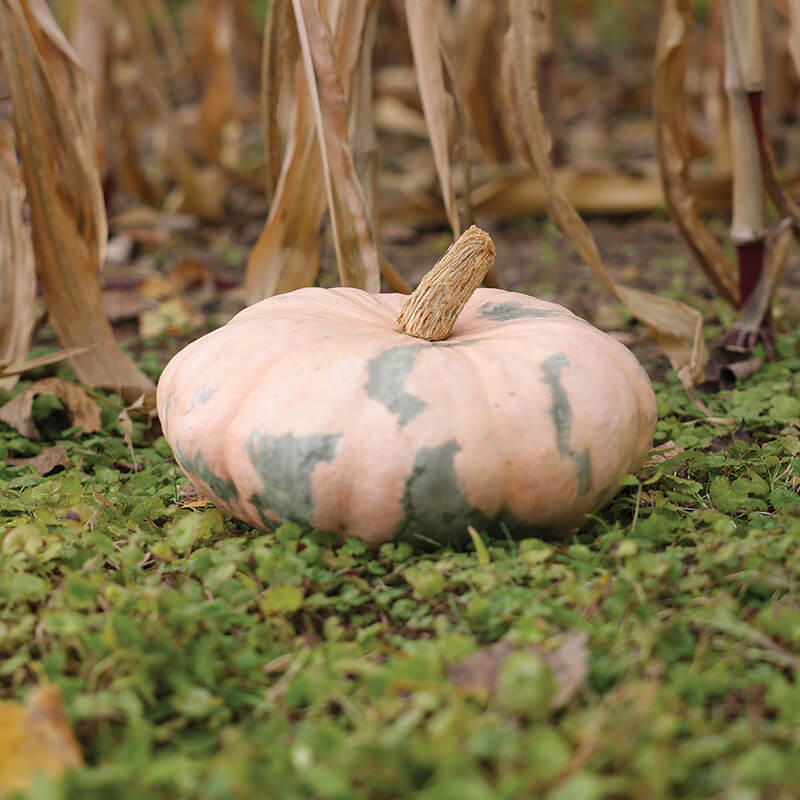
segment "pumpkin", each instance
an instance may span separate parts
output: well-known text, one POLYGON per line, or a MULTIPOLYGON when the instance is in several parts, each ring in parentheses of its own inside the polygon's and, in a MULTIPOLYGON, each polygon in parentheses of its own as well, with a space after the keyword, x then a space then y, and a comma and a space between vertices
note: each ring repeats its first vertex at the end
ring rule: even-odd
POLYGON ((490 236, 474 226, 461 236, 411 296, 367 293, 355 288, 305 288, 263 300, 237 314, 228 324, 190 344, 169 362, 158 384, 157 404, 164 434, 184 472, 200 491, 228 513, 264 530, 286 521, 355 537, 376 545, 391 540, 451 544, 466 538, 468 526, 529 536, 569 534, 616 493, 621 476, 639 468, 650 448, 656 420, 656 403, 648 377, 628 349, 561 306, 519 293, 477 287, 495 256, 490 236))

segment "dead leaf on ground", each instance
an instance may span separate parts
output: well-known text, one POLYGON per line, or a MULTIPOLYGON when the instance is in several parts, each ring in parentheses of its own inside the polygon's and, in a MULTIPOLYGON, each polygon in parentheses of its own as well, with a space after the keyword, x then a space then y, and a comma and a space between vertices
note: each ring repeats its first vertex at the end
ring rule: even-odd
MULTIPOLYGON (((523 652, 542 659, 551 670, 556 683, 556 691, 550 702, 550 711, 555 711, 567 705, 581 690, 588 675, 588 635, 583 632, 570 632, 556 651, 547 651, 535 645, 522 648, 523 652)), ((493 645, 477 652, 459 662, 451 669, 450 680, 462 689, 483 699, 490 699, 496 691, 502 667, 511 654, 519 650, 508 641, 499 641, 493 645)))
POLYGON ((42 476, 46 476, 53 472, 59 467, 66 469, 72 468, 73 464, 67 453, 66 449, 62 445, 57 445, 45 449, 35 456, 30 458, 15 459, 6 457, 5 462, 10 466, 15 466, 30 465, 42 476))
POLYGON ((71 426, 79 427, 85 433, 99 431, 101 427, 100 409, 81 386, 67 382, 59 378, 48 378, 35 383, 0 408, 0 420, 11 426, 24 436, 37 440, 42 438, 36 426, 32 414, 33 401, 38 395, 47 394, 56 395, 64 407, 67 418, 71 426))
POLYGON ((178 486, 177 493, 178 500, 183 508, 195 508, 207 505, 211 505, 211 502, 192 484, 178 486))
POLYGON ((684 448, 678 446, 674 441, 670 440, 651 449, 648 457, 643 466, 644 471, 645 470, 684 452, 684 448))
POLYGON ((0 702, 0 796, 28 789, 35 774, 41 772, 55 779, 71 767, 80 766, 84 761, 64 709, 61 694, 57 686, 43 685, 31 690, 24 705, 14 702, 0 702))

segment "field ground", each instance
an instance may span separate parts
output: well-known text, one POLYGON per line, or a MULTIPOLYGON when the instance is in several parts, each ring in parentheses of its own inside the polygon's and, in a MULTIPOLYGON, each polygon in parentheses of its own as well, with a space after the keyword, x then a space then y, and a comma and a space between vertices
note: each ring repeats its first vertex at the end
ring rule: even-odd
MULTIPOLYGON (((195 506, 163 438, 136 418, 132 428, 136 470, 119 422, 120 400, 97 392, 103 430, 87 436, 70 427, 52 395, 33 403, 42 441, 33 441, 0 423, 0 691, 5 698, 22 697, 33 682, 52 681, 60 687, 87 764, 56 785, 40 781, 31 798, 384 798, 592 800, 596 798, 796 798, 800 793, 800 441, 800 401, 794 379, 800 367, 796 260, 777 301, 779 359, 733 389, 702 397, 717 419, 709 420, 693 405, 666 364, 621 307, 600 293, 565 241, 546 223, 494 225, 500 274, 508 286, 562 301, 632 346, 654 378, 660 413, 656 441, 662 452, 579 535, 568 541, 487 540, 460 551, 414 552, 406 545, 386 545, 376 554, 357 541, 339 542, 286 524, 270 535, 255 532, 207 507, 195 506), (7 463, 62 444, 73 466, 42 478, 28 466, 7 463)), ((605 256, 621 279, 699 304, 714 336, 732 322, 731 312, 712 299, 663 217, 592 222, 605 256)), ((389 244, 388 254, 405 274, 416 279, 447 244, 444 234, 432 233, 389 244)), ((122 324, 120 337, 153 378, 183 340, 165 335, 146 341, 122 324)), ((227 312, 211 305, 202 325, 218 323, 227 312)), ((52 367, 31 377, 70 376, 66 367, 52 367)))

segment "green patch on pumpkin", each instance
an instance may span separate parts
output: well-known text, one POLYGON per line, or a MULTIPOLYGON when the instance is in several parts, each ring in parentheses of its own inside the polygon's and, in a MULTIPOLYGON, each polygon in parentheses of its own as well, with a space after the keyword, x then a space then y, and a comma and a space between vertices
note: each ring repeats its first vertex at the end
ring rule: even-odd
POLYGON ((486 303, 477 311, 480 317, 496 321, 506 321, 523 318, 533 318, 574 317, 556 309, 539 309, 526 307, 518 301, 505 301, 507 302, 486 303))
POLYGON ((454 348, 468 346, 480 340, 472 339, 458 342, 434 342, 422 341, 418 344, 402 345, 388 349, 368 362, 367 368, 369 376, 365 388, 370 399, 377 401, 398 417, 400 428, 410 422, 424 410, 427 404, 419 398, 405 390, 404 383, 413 370, 419 355, 425 348, 434 347, 454 348))
POLYGON ((562 383, 560 374, 562 370, 570 366, 569 360, 562 354, 558 353, 551 356, 543 363, 542 368, 545 375, 544 379, 551 389, 553 400, 553 404, 550 409, 550 415, 555 426, 557 445, 560 453, 571 458, 575 466, 577 478, 577 488, 578 496, 584 496, 591 487, 591 461, 588 447, 581 451, 574 450, 570 446, 570 441, 573 413, 567 393, 562 383))
POLYGON ((292 434, 277 436, 257 432, 252 435, 246 446, 247 453, 262 482, 263 490, 250 498, 267 526, 273 527, 275 522, 267 516, 267 512, 274 512, 281 522, 294 522, 305 525, 312 516, 315 507, 311 482, 313 472, 317 464, 333 460, 341 434, 321 435, 297 437, 292 434))
POLYGON ((414 466, 406 481, 405 490, 401 503, 405 514, 395 541, 405 541, 416 546, 428 544, 454 546, 469 542, 468 526, 472 526, 481 530, 502 535, 506 531, 513 535, 545 537, 553 533, 547 529, 534 527, 522 521, 505 508, 492 516, 471 507, 459 484, 454 463, 455 454, 462 448, 454 439, 434 448, 422 448, 418 451, 414 466))
POLYGON ((372 399, 382 404, 391 412, 397 416, 401 427, 407 424, 425 408, 426 404, 417 397, 405 391, 404 384, 414 367, 418 355, 423 345, 404 345, 388 349, 370 361, 368 365, 369 378, 366 387, 367 394, 372 399))
POLYGON ((179 443, 176 443, 174 450, 176 458, 185 472, 198 478, 218 497, 226 504, 230 504, 239 498, 239 492, 233 481, 222 478, 214 472, 208 464, 202 452, 198 450, 193 457, 187 455, 179 443))
POLYGON ((196 408, 207 403, 218 390, 217 388, 213 388, 206 386, 204 386, 197 389, 192 397, 187 413, 191 412, 196 408))

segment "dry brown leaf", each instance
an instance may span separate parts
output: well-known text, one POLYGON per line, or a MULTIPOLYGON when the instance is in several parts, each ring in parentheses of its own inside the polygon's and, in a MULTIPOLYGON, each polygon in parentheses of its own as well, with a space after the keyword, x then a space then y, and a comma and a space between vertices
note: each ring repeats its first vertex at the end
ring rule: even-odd
POLYGON ((570 239, 597 279, 610 291, 615 294, 648 329, 668 357, 682 382, 688 387, 702 380, 708 356, 702 332, 702 317, 697 311, 677 302, 616 284, 607 272, 592 234, 558 185, 550 156, 550 141, 538 103, 535 59, 531 59, 534 25, 531 7, 527 0, 511 0, 511 23, 509 34, 515 105, 518 121, 530 159, 546 187, 550 203, 549 214, 556 224, 570 239))
POLYGON ((413 53, 420 96, 448 220, 454 237, 458 237, 462 233, 455 197, 449 150, 450 132, 453 100, 445 88, 439 27, 439 23, 434 4, 427 0, 405 0, 406 19, 413 53))
POLYGON ((91 385, 140 392, 153 384, 120 349, 103 310, 102 295, 97 275, 104 254, 107 227, 96 157, 93 105, 90 82, 72 49, 59 30, 44 0, 26 0, 0 6, 0 38, 3 68, 9 87, 16 138, 31 216, 36 264, 47 309, 63 346, 93 348, 72 359, 78 378, 91 385))
POLYGON ((689 132, 686 110, 688 104, 683 87, 686 70, 689 31, 692 15, 692 3, 688 0, 664 0, 655 64, 654 99, 654 113, 656 124, 656 147, 667 206, 693 256, 718 293, 734 306, 738 304, 739 289, 735 268, 698 213, 695 196, 691 187, 689 168, 690 161, 689 132))
MULTIPOLYGON (((587 643, 588 635, 582 632, 572 632, 567 635, 559 648, 554 651, 548 651, 534 645, 523 648, 523 652, 542 659, 552 671, 556 684, 556 692, 550 702, 550 710, 554 711, 564 707, 578 694, 585 683, 589 668, 587 643)), ((500 641, 467 657, 453 666, 450 673, 450 680, 457 686, 482 699, 489 699, 495 692, 503 665, 512 653, 517 652, 517 648, 508 641, 500 641)))
POLYGON ((16 792, 25 792, 36 772, 41 772, 55 779, 71 767, 80 766, 84 761, 64 709, 60 691, 54 685, 42 685, 31 690, 24 705, 13 702, 0 702, 0 796, 16 792))
POLYGON ((5 459, 6 464, 13 466, 30 465, 39 475, 44 476, 48 475, 60 467, 67 469, 71 468, 73 464, 67 453, 66 449, 60 445, 56 445, 45 449, 35 456, 30 458, 15 459, 9 458, 5 459))
POLYGON ((41 436, 35 424, 32 414, 33 401, 38 395, 49 394, 56 395, 63 405, 70 426, 77 426, 85 433, 99 431, 101 427, 100 409, 81 386, 56 378, 48 378, 36 382, 0 408, 0 420, 11 426, 21 434, 31 439, 40 440, 41 436))
POLYGON ((28 352, 37 317, 36 306, 36 277, 30 227, 24 220, 23 211, 25 200, 25 192, 11 139, 12 133, 9 126, 3 123, 0 127, 0 388, 9 389, 16 383, 17 377, 12 373, 4 373, 3 365, 23 361, 28 352))

